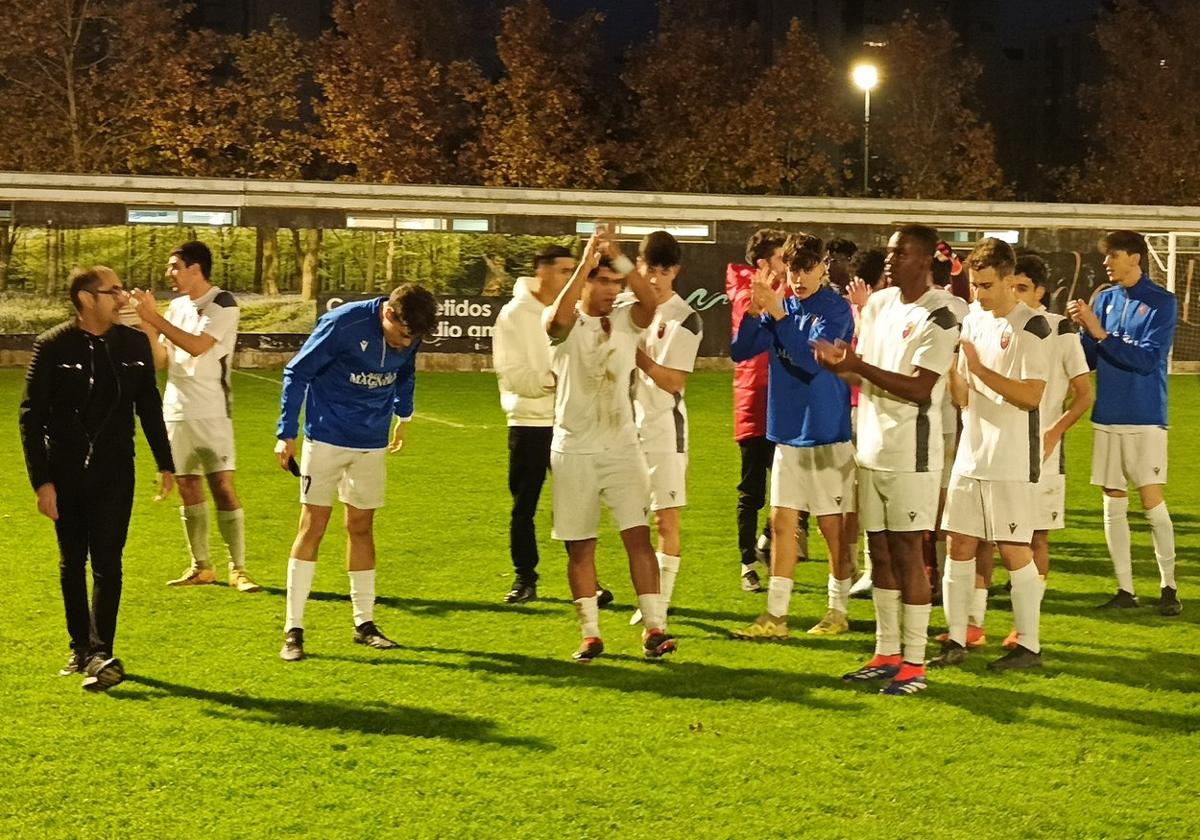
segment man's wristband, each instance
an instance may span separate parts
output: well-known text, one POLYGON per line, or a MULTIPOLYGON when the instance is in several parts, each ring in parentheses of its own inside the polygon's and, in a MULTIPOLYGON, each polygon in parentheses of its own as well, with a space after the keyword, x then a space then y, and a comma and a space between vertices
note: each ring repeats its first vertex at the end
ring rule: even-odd
POLYGON ((623 254, 621 254, 611 260, 611 263, 614 271, 621 276, 626 276, 632 273, 635 267, 633 262, 623 254))

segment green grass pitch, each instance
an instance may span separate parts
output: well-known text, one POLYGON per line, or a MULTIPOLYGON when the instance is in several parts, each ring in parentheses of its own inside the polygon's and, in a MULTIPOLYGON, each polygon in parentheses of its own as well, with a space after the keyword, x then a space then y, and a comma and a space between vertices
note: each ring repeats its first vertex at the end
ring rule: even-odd
MULTIPOLYGON (((1115 589, 1103 540, 1099 495, 1087 483, 1091 429, 1083 422, 1069 437, 1068 529, 1056 535, 1043 626, 1046 666, 1043 673, 992 675, 983 670, 1010 624, 1006 598, 992 599, 989 648, 958 672, 933 674, 930 690, 913 698, 884 698, 838 681, 871 652, 873 627, 870 602, 852 601, 850 635, 759 645, 726 640, 727 629, 758 614, 765 598, 739 592, 733 530, 737 450, 731 440, 729 375, 696 373, 689 386, 693 446, 683 558, 672 621, 681 650, 665 665, 641 661, 636 631, 626 625, 634 603, 618 539, 610 529, 600 540, 601 577, 618 595, 601 620, 610 655, 586 668, 568 659, 578 640, 560 549, 548 537, 548 497, 541 509, 542 600, 519 608, 500 604, 511 575, 507 557, 506 435, 493 376, 421 373, 407 447, 389 463, 389 503, 377 520, 379 625, 403 647, 383 653, 352 645, 343 536, 330 529, 307 616, 308 662, 280 662, 286 560, 298 513, 296 481, 278 470, 271 455, 278 397, 277 370, 235 375, 239 489, 247 513, 249 569, 268 591, 246 596, 222 587, 170 591, 162 584, 186 566, 176 501, 153 504, 153 468, 140 441, 138 493, 125 560, 125 592, 117 647, 132 676, 106 696, 90 696, 54 673, 67 653, 52 527, 36 514, 14 428, 22 373, 2 371, 0 393, 11 410, 1 514, 0 684, 7 717, 1 730, 0 837, 509 837, 730 838, 914 836, 927 837, 1187 837, 1199 826, 1194 793, 1200 774, 1200 489, 1200 455, 1191 437, 1200 426, 1200 381, 1173 377, 1170 505, 1177 529, 1182 617, 1164 620, 1148 608, 1114 616, 1093 609, 1115 589)), ((792 626, 804 629, 824 611, 824 563, 799 566, 792 626)), ((1135 501, 1132 513, 1136 579, 1143 599, 1156 598, 1158 581, 1147 529, 1135 501)))

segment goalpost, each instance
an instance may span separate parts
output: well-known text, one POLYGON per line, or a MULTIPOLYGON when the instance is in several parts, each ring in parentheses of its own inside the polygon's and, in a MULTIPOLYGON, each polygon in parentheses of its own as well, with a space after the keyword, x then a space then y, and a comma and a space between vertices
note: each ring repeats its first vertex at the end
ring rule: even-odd
POLYGON ((1200 373, 1200 275, 1200 235, 1192 232, 1173 232, 1146 233, 1151 260, 1148 269, 1151 279, 1176 295, 1178 306, 1178 318, 1169 369, 1173 373, 1200 373))

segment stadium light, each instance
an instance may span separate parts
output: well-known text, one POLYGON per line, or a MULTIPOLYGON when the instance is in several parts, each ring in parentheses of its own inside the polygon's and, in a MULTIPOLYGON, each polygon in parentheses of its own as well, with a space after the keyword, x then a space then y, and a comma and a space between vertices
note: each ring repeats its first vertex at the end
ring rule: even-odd
POLYGON ((869 195, 869 137, 870 99, 871 91, 878 83, 878 70, 873 64, 863 63, 854 67, 851 74, 854 83, 864 94, 864 112, 863 167, 863 197, 869 195))

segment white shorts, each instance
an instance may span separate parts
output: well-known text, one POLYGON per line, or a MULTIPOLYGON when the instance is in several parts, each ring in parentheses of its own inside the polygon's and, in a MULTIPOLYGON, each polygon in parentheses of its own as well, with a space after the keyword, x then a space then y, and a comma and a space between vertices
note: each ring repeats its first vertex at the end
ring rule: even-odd
POLYGON ((300 463, 301 477, 300 503, 332 508, 335 495, 342 503, 360 509, 377 509, 384 506, 386 487, 386 449, 351 449, 316 441, 304 439, 300 463))
POLYGON ((957 433, 952 432, 943 434, 943 465, 940 480, 940 489, 946 489, 949 485, 950 477, 955 459, 958 440, 957 433))
POLYGON ((564 541, 576 541, 596 538, 598 534, 602 500, 611 512, 619 531, 646 525, 649 512, 650 482, 646 460, 640 448, 634 445, 599 453, 573 453, 551 452, 552 497, 552 538, 564 541))
POLYGON ((651 511, 672 508, 681 508, 686 506, 686 473, 688 461, 688 453, 668 452, 644 452, 649 471, 651 511))
POLYGON ((991 481, 968 478, 955 473, 951 478, 941 525, 942 530, 989 541, 1025 544, 1031 543, 1034 527, 1033 500, 1033 483, 1017 481, 991 481))
POLYGON ((1094 432, 1091 483, 1107 489, 1124 491, 1131 484, 1136 488, 1152 485, 1165 485, 1167 481, 1167 429, 1159 426, 1136 427, 1137 431, 1117 431, 1095 428, 1094 432))
POLYGON ((219 472, 235 470, 235 446, 232 419, 227 417, 190 420, 166 421, 166 427, 177 475, 207 475, 219 472))
POLYGON ((891 531, 896 532, 928 531, 935 529, 939 499, 940 473, 893 472, 862 468, 858 468, 858 509, 860 525, 867 532, 891 531))
POLYGON ((1065 475, 1057 472, 1049 472, 1044 465, 1041 479, 1033 487, 1033 498, 1034 530, 1056 530, 1065 528, 1065 475))
POLYGON ((776 446, 771 472, 770 506, 806 511, 815 516, 851 513, 856 510, 855 489, 855 453, 853 445, 847 442, 811 447, 798 447, 782 444, 776 446))

